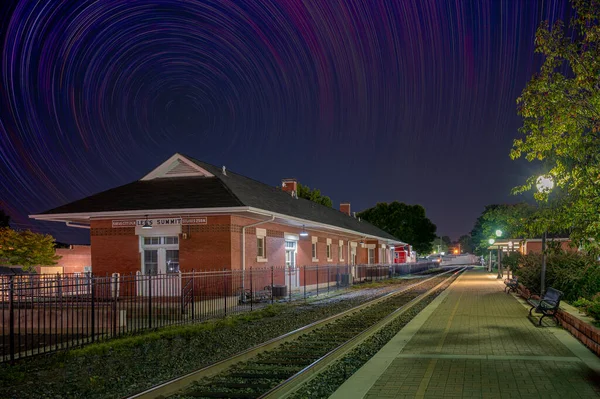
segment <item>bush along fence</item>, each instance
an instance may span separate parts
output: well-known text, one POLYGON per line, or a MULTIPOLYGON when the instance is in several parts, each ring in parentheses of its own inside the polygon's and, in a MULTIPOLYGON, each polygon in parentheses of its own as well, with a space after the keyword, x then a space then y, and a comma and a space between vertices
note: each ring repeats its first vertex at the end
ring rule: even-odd
POLYGON ((155 275, 132 274, 126 275, 97 276, 72 274, 52 275, 29 274, 0 277, 0 303, 2 315, 0 350, 0 361, 4 362, 26 357, 63 350, 123 335, 165 326, 197 322, 250 311, 270 303, 303 299, 360 283, 386 279, 397 276, 422 272, 439 266, 433 263, 422 263, 385 265, 342 265, 252 268, 245 271, 237 270, 205 271, 155 275))

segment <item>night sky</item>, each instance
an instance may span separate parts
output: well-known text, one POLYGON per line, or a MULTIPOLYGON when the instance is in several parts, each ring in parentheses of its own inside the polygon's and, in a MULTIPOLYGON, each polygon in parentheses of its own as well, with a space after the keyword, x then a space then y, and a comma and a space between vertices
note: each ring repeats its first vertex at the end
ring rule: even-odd
POLYGON ((567 18, 571 8, 566 0, 216 0, 64 1, 58 0, 2 1, 0 20, 0 206, 12 216, 14 226, 52 233, 60 242, 87 243, 89 231, 69 228, 63 224, 33 222, 26 216, 138 179, 177 151, 277 186, 283 177, 293 177, 331 197, 336 208, 340 201, 351 201, 354 212, 390 200, 422 204, 441 234, 455 238, 469 231, 486 204, 519 200, 509 190, 534 172, 535 165, 510 160, 508 154, 521 122, 516 113, 516 99, 542 60, 533 52, 534 32, 541 21, 567 18))

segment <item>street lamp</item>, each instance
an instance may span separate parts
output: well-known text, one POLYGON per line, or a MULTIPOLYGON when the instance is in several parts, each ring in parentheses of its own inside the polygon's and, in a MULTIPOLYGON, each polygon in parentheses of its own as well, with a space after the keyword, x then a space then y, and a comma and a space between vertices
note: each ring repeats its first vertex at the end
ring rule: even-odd
MULTIPOLYGON (((491 272, 492 270, 492 251, 490 248, 489 257, 489 265, 488 272, 491 272)), ((488 242, 490 245, 490 246, 494 244, 495 240, 492 238, 491 237, 488 241, 488 242)))
MULTIPOLYGON (((541 275, 540 296, 543 296, 545 289, 546 260, 546 249, 547 231, 547 227, 546 227, 543 234, 542 241, 542 258, 541 275)), ((539 192, 548 194, 553 189, 554 185, 553 178, 549 175, 543 175, 539 176, 536 182, 536 187, 539 192)))
MULTIPOLYGON (((503 273, 501 263, 501 246, 499 246, 498 249, 498 274, 497 278, 499 279, 503 278, 503 273)), ((497 237, 501 237, 503 233, 502 230, 498 229, 495 232, 495 233, 497 237)))
POLYGON ((501 237, 503 233, 502 231, 498 229, 498 230, 495 231, 495 233, 497 237, 501 237))

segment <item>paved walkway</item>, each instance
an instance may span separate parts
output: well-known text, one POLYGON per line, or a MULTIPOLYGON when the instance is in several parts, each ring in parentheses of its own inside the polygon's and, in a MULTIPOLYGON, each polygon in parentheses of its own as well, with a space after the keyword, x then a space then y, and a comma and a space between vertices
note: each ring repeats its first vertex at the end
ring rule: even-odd
POLYGON ((600 360, 564 330, 556 327, 535 327, 527 317, 528 311, 518 299, 503 292, 503 284, 484 271, 470 271, 463 275, 416 317, 368 362, 331 396, 335 399, 360 398, 445 398, 600 398, 600 360))

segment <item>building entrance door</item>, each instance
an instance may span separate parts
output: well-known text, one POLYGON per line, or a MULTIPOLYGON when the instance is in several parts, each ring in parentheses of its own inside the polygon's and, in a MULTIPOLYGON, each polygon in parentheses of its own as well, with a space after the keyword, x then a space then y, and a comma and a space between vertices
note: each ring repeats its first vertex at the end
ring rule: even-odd
POLYGON ((286 268, 288 276, 288 280, 289 281, 285 282, 290 284, 292 290, 298 288, 299 284, 299 274, 298 269, 296 266, 296 255, 297 241, 287 241, 286 239, 285 244, 286 253, 285 251, 285 260, 286 268))
POLYGON ((164 296, 176 296, 181 294, 181 279, 179 265, 179 236, 165 236, 163 237, 141 237, 142 256, 141 275, 148 276, 154 276, 146 278, 140 277, 138 285, 138 292, 143 295, 164 296))

